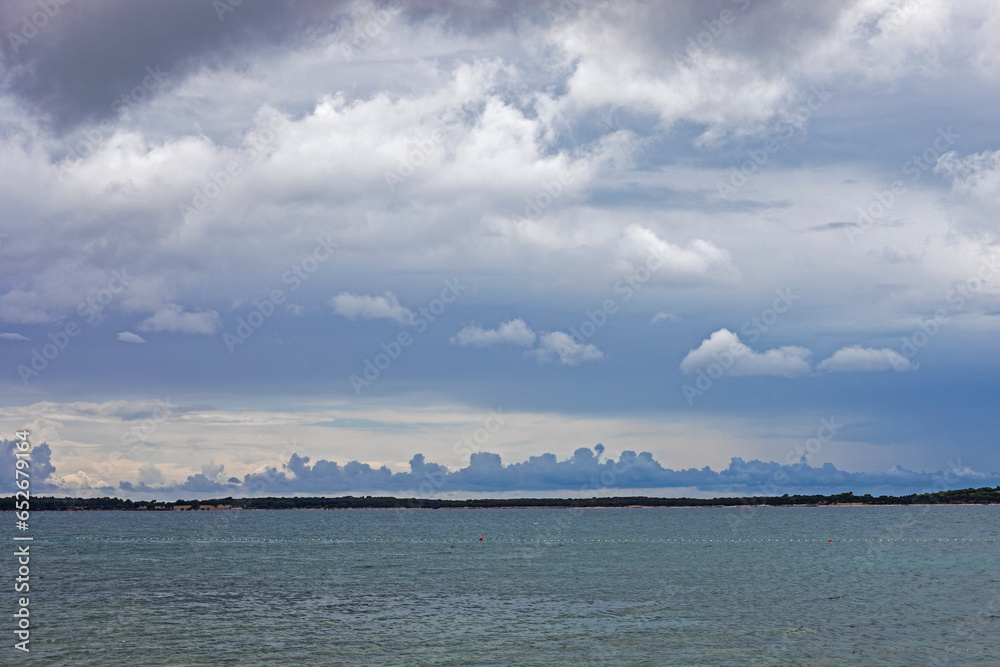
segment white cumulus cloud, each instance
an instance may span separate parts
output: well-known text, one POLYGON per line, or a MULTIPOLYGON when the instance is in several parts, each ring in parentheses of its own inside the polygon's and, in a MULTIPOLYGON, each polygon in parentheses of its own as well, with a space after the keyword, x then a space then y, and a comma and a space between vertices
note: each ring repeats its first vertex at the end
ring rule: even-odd
POLYGON ((35 324, 48 322, 52 319, 46 309, 41 295, 36 292, 29 292, 19 289, 14 289, 0 297, 0 320, 20 324, 35 324))
POLYGON ((334 309, 335 313, 352 320, 361 319, 388 319, 396 322, 401 325, 410 325, 416 318, 411 310, 401 305, 393 294, 387 291, 384 296, 359 295, 347 292, 343 292, 333 297, 330 302, 334 309))
POLYGON ((857 346, 849 346, 838 350, 830 357, 819 364, 816 368, 821 371, 834 372, 878 371, 893 370, 900 372, 915 369, 915 365, 898 352, 890 348, 876 349, 857 346))
POLYGON ((0 339, 15 340, 22 341, 26 341, 31 340, 19 333, 0 333, 0 339))
POLYGON ((993 204, 1000 203, 1000 150, 969 155, 963 158, 953 151, 940 156, 934 171, 945 174, 952 179, 952 188, 957 193, 993 204))
POLYGON ((107 481, 99 477, 92 476, 84 471, 80 470, 75 473, 64 475, 55 479, 57 484, 67 490, 74 491, 85 491, 99 489, 110 485, 107 481))
POLYGON ((754 351, 740 341, 736 334, 726 329, 720 329, 712 334, 696 348, 689 351, 680 364, 680 370, 685 374, 693 374, 705 370, 714 364, 722 368, 724 375, 739 376, 767 375, 789 377, 795 377, 809 374, 812 370, 807 359, 812 353, 806 348, 795 346, 785 346, 761 352, 754 351))
POLYGON ((651 276, 674 279, 706 279, 725 280, 737 274, 729 252, 706 240, 696 239, 690 242, 683 248, 662 239, 652 230, 642 225, 632 224, 623 230, 617 244, 618 268, 630 272, 637 271, 644 266, 650 271, 651 276))
POLYGON ((596 346, 579 342, 567 333, 557 331, 542 334, 537 348, 524 354, 534 358, 540 363, 558 363, 562 365, 577 365, 582 362, 603 360, 605 356, 596 346))
POLYGON ((129 331, 121 332, 117 335, 119 341, 130 343, 134 343, 139 344, 146 343, 145 339, 129 331))
POLYGON ((186 312, 179 304, 168 304, 153 315, 137 325, 138 330, 148 332, 175 332, 195 334, 214 334, 221 322, 218 313, 213 310, 193 312, 186 312))
POLYGON ((499 344, 508 344, 526 347, 534 346, 537 336, 522 319, 514 319, 502 323, 495 329, 484 329, 477 325, 466 326, 451 338, 451 343, 463 346, 484 347, 499 344))

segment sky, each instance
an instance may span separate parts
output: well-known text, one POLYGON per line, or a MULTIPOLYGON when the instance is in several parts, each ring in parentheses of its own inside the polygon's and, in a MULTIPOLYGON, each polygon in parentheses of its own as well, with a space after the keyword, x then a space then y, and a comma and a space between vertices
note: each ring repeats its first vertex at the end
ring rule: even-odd
POLYGON ((146 498, 371 493, 429 497, 645 494, 704 496, 814 492, 903 493, 999 484, 1000 258, 996 221, 1000 196, 1000 5, 990 0, 720 0, 489 2, 445 1, 13 0, 0 6, 0 450, 13 451, 16 430, 31 432, 39 493, 146 498))

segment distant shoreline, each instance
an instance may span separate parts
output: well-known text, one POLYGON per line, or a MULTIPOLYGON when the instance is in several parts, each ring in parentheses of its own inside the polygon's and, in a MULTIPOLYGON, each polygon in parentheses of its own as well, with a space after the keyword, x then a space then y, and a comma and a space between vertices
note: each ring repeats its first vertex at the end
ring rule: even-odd
MULTIPOLYGON (((31 499, 31 511, 187 511, 320 509, 325 510, 364 509, 572 509, 703 507, 730 508, 773 507, 847 507, 938 505, 1000 505, 1000 486, 943 491, 903 496, 858 496, 850 492, 833 495, 801 495, 726 497, 708 499, 629 496, 578 498, 494 498, 459 500, 400 498, 385 496, 297 497, 222 498, 199 500, 156 501, 132 500, 108 497, 100 498, 67 498, 36 496, 31 499)), ((0 498, 0 511, 15 510, 15 496, 0 498)))
MULTIPOLYGON (((392 511, 400 510, 417 511, 465 510, 561 510, 654 509, 746 509, 754 508, 775 509, 800 508, 843 508, 906 507, 920 506, 931 507, 985 507, 1000 506, 1000 503, 940 503, 936 504, 924 503, 917 504, 895 503, 866 504, 860 503, 832 503, 825 504, 770 505, 766 504, 742 505, 640 505, 604 506, 584 506, 570 505, 550 506, 546 505, 516 506, 501 505, 489 507, 470 506, 464 507, 275 507, 242 507, 216 508, 215 511, 392 511)), ((137 512, 149 510, 133 508, 93 508, 76 507, 63 509, 49 509, 31 510, 35 512, 137 512)), ((0 512, 14 510, 0 509, 0 512)))

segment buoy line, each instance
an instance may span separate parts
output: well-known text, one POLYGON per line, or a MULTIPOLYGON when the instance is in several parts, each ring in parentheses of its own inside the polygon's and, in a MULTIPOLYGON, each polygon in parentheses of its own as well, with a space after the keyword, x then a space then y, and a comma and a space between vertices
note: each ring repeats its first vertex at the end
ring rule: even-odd
POLYGON ((942 542, 997 542, 999 538, 842 538, 838 539, 826 538, 709 538, 611 539, 595 538, 561 539, 501 538, 490 538, 482 536, 470 538, 367 538, 361 539, 339 538, 223 538, 205 537, 183 538, 141 537, 136 538, 116 537, 77 537, 82 541, 153 543, 162 542, 208 542, 231 543, 256 542, 299 543, 304 542, 357 544, 379 542, 432 543, 487 542, 526 543, 732 543, 822 542, 914 542, 919 543, 942 542))

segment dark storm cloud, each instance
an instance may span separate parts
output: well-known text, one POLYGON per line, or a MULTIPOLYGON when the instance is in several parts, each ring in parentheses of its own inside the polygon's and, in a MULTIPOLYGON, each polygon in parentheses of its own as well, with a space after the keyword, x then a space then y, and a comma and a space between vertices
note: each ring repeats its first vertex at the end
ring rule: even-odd
MULTIPOLYGON (((49 481, 56 469, 51 462, 51 450, 48 444, 44 442, 32 447, 27 472, 30 476, 30 490, 36 492, 60 492, 61 488, 49 481)), ((15 473, 17 444, 17 440, 0 440, 0 491, 12 493, 18 490, 15 473)))
MULTIPOLYGON (((59 132, 106 113, 112 102, 141 83, 150 67, 169 74, 174 82, 200 67, 237 61, 245 54, 280 45, 294 44, 335 29, 343 23, 349 2, 342 0, 167 0, 132 2, 123 0, 13 0, 0 6, 0 33, 4 36, 3 54, 9 89, 59 132)), ((667 2, 650 5, 651 23, 635 38, 644 50, 665 56, 686 46, 688 37, 697 38, 724 10, 740 12, 743 29, 737 32, 733 44, 776 63, 784 58, 780 49, 792 48, 831 28, 839 4, 821 1, 804 6, 783 2, 748 2, 744 0, 718 0, 704 3, 667 2), (774 12, 780 12, 782 20, 774 21, 774 12)), ((580 0, 565 0, 540 3, 524 0, 476 2, 469 0, 401 2, 397 0, 373 1, 371 11, 398 8, 408 23, 439 22, 450 32, 472 35, 502 31, 515 32, 525 21, 548 29, 577 19, 582 10, 594 8, 580 0)))
MULTIPOLYGON (((142 3, 119 0, 13 0, 0 6, 0 34, 4 35, 3 59, 11 90, 58 131, 66 131, 81 122, 106 114, 112 102, 141 83, 149 67, 168 74, 174 82, 200 67, 237 61, 244 55, 271 47, 291 45, 334 30, 347 21, 346 11, 353 4, 346 0, 151 0, 142 3)), ((553 3, 552 9, 529 2, 416 2, 402 7, 399 0, 375 0, 369 9, 371 13, 399 8, 413 23, 441 19, 447 28, 457 32, 473 34, 514 27, 526 7, 537 20, 550 20, 567 17, 577 9, 572 3, 561 9, 553 3)))
POLYGON ((330 30, 346 2, 311 0, 244 0, 238 4, 223 0, 216 3, 205 0, 152 0, 141 2, 114 0, 48 0, 32 0, 14 0, 0 5, 0 33, 4 38, 3 53, 10 89, 60 132, 107 112, 113 101, 141 83, 149 66, 179 80, 183 74, 217 61, 238 59, 244 53, 300 39, 308 32, 330 30))
POLYGON ((202 473, 189 476, 183 484, 158 487, 122 482, 119 488, 131 497, 169 497, 195 494, 203 498, 213 495, 250 496, 305 494, 320 495, 375 492, 411 496, 428 496, 445 492, 480 493, 576 491, 585 492, 618 489, 691 489, 723 495, 779 495, 783 493, 831 493, 849 491, 860 493, 905 493, 996 484, 1000 479, 1000 473, 982 474, 964 468, 930 473, 905 470, 897 466, 884 472, 845 472, 828 463, 816 468, 803 461, 787 464, 734 457, 727 468, 717 472, 709 468, 676 470, 662 466, 649 452, 623 451, 618 460, 599 458, 603 448, 600 444, 594 450, 579 447, 569 459, 559 461, 553 453, 534 456, 523 462, 504 464, 498 454, 486 452, 472 453, 468 467, 452 471, 417 454, 410 461, 410 472, 392 473, 385 465, 378 468, 355 460, 343 465, 322 459, 310 464, 310 459, 293 453, 281 471, 273 467, 223 483, 208 478, 202 473))

